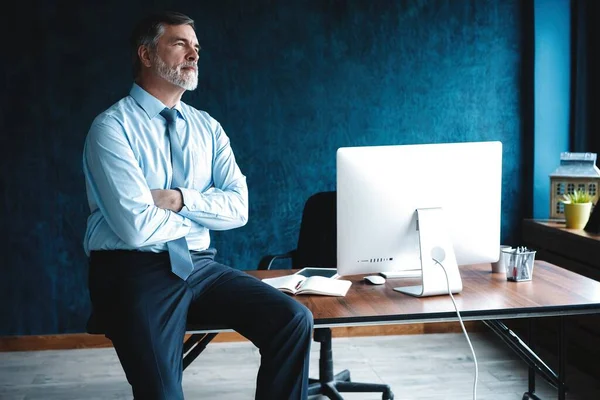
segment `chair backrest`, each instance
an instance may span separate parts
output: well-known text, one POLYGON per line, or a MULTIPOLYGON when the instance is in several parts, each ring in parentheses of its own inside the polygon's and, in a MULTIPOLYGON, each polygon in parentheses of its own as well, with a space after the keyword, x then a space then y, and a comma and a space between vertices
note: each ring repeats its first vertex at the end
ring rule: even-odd
POLYGON ((319 192, 311 196, 306 202, 303 211, 299 235, 297 248, 292 261, 292 268, 300 268, 308 266, 337 268, 337 253, 336 248, 337 244, 336 217, 336 191, 329 191, 327 192, 319 192))

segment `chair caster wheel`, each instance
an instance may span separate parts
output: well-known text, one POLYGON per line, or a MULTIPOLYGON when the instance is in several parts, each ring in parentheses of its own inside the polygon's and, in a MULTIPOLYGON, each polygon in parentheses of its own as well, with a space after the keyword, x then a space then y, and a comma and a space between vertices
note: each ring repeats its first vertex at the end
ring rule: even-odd
POLYGON ((394 399, 394 395, 391 390, 386 390, 388 391, 383 392, 382 396, 382 400, 392 400, 394 399))

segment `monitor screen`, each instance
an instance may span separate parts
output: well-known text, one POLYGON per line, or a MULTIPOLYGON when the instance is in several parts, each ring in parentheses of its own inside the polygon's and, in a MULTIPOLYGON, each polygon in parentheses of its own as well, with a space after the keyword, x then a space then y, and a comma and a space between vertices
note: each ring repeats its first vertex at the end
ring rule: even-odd
MULTIPOLYGON (((443 224, 445 230, 458 265, 464 265, 493 262, 499 259, 502 167, 502 144, 498 141, 457 143, 347 147, 339 148, 336 155, 337 183, 337 265, 339 275, 349 275, 421 269, 421 260, 416 209, 441 209, 443 224)), ((440 250, 432 247, 431 253, 440 250)))

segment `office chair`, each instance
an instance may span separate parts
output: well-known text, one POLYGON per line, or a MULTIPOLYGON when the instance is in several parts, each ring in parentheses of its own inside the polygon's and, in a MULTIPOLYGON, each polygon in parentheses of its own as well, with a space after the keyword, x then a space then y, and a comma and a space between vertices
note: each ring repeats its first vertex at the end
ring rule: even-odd
MULTIPOLYGON (((291 269, 298 269, 308 266, 337 268, 336 240, 336 191, 316 193, 309 198, 304 205, 297 247, 285 253, 263 256, 259 262, 258 270, 270 269, 276 260, 291 259, 291 269)), ((335 400, 343 399, 340 392, 382 392, 382 400, 392 400, 394 396, 388 384, 360 383, 350 381, 350 372, 346 370, 334 375, 333 370, 332 337, 331 328, 315 328, 313 339, 320 344, 319 379, 309 379, 309 396, 321 394, 335 400)))

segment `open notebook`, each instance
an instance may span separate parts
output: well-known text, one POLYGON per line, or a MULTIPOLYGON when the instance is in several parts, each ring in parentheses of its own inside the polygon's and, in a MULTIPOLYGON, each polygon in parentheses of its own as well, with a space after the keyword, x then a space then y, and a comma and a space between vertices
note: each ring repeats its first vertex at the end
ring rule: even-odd
POLYGON ((279 290, 293 295, 308 294, 334 296, 345 296, 352 283, 351 281, 330 278, 319 276, 306 277, 299 274, 295 274, 272 278, 265 278, 262 281, 279 290))

